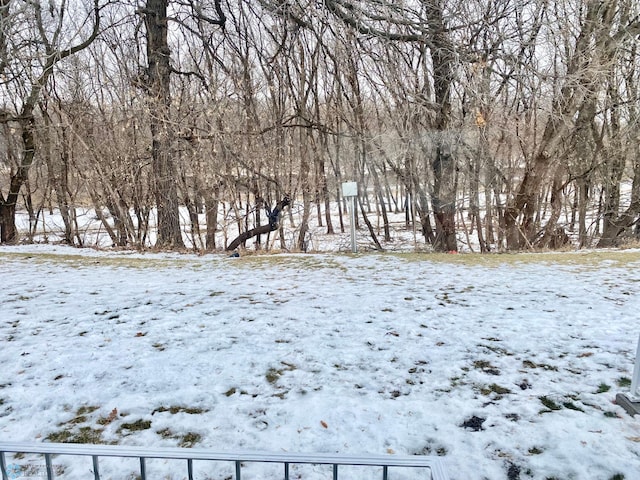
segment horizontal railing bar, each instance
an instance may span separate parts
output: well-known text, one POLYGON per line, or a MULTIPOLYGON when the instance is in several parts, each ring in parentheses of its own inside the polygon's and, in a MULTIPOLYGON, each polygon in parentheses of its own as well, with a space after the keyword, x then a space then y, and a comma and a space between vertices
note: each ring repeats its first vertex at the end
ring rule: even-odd
POLYGON ((0 452, 70 455, 87 456, 138 458, 189 459, 195 460, 257 462, 299 464, 318 464, 337 465, 433 468, 441 464, 440 459, 434 457, 416 456, 313 454, 249 452, 218 452, 205 449, 179 448, 147 448, 130 446, 110 445, 76 444, 42 443, 0 442, 0 452))

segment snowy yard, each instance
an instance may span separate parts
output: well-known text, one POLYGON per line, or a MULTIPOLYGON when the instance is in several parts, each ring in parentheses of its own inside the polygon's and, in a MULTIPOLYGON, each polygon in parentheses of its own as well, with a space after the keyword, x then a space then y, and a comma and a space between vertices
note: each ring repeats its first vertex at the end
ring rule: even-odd
MULTIPOLYGON (((636 251, 491 256, 390 254, 350 255, 278 255, 241 257, 103 252, 46 246, 0 248, 0 365, 0 440, 105 443, 144 446, 180 446, 229 450, 442 455, 453 480, 518 479, 635 480, 640 472, 640 422, 614 403, 615 395, 629 389, 640 325, 640 254, 636 251)), ((53 460, 62 479, 90 479, 90 461, 59 457, 53 460)), ((176 464, 149 462, 151 479, 183 479, 176 464)), ((197 478, 223 480, 233 475, 230 465, 210 465, 197 468, 197 478)), ((102 470, 108 479, 135 478, 136 463, 121 462, 119 473, 114 463, 102 470)), ((330 478, 330 472, 314 466, 293 469, 293 479, 330 478)), ((276 478, 276 473, 249 467, 246 478, 276 478)), ((33 459, 20 456, 8 462, 27 466, 33 459)))

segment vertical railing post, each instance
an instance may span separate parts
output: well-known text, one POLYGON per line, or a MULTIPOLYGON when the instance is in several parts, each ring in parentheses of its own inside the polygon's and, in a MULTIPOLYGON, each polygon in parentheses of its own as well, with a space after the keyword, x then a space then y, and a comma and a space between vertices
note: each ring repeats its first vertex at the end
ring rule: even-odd
POLYGON ((45 455, 45 462, 47 475, 47 479, 49 480, 53 480, 54 476, 53 475, 53 471, 51 459, 51 454, 47 453, 45 455))
POLYGON ((99 467, 99 463, 98 456, 93 454, 92 459, 94 476, 94 480, 100 480, 99 467))
POLYGON ((385 465, 383 467, 383 480, 388 480, 388 467, 389 466, 385 465))
POLYGON ((333 464, 333 480, 338 480, 338 464, 333 464))
POLYGON ((144 457, 140 457, 140 470, 141 480, 146 480, 146 464, 145 459, 144 457))
POLYGON ((235 476, 236 480, 241 480, 241 462, 239 461, 235 461, 235 476))
POLYGON ((187 460, 188 478, 189 480, 193 480, 193 459, 189 459, 187 460))
POLYGON ((634 416, 640 414, 640 394, 639 390, 640 384, 640 337, 639 337, 636 354, 630 390, 629 394, 619 393, 616 396, 616 403, 626 410, 629 415, 634 416))
POLYGON ((4 452, 0 452, 0 469, 2 477, 2 480, 8 480, 8 477, 6 469, 6 465, 5 454, 4 452))
POLYGON ((285 462, 284 465, 284 480, 289 480, 289 463, 285 462))

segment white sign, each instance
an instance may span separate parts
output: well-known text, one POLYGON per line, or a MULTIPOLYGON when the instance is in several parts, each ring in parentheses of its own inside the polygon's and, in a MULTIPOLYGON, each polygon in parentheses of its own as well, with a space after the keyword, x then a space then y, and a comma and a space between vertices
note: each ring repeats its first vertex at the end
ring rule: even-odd
POLYGON ((357 186, 357 182, 344 182, 346 183, 342 183, 342 192, 343 196, 348 197, 354 197, 358 195, 357 186))

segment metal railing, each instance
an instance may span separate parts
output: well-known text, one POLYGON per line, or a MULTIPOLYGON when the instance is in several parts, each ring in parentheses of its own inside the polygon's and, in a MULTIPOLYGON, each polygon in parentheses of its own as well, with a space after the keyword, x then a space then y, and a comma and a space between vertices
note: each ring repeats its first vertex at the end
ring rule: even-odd
POLYGON ((389 467, 423 468, 429 470, 429 480, 449 480, 448 474, 441 459, 437 457, 421 456, 371 455, 360 456, 327 454, 263 453, 258 452, 236 453, 213 452, 205 449, 177 448, 147 448, 105 445, 38 443, 0 442, 0 468, 3 480, 12 480, 20 477, 18 472, 8 470, 5 453, 35 454, 44 456, 47 480, 54 480, 54 469, 51 456, 58 455, 91 457, 93 462, 93 472, 94 480, 100 480, 100 457, 139 458, 139 473, 141 480, 147 480, 146 459, 186 460, 187 479, 194 480, 194 461, 232 462, 235 469, 235 480, 241 480, 242 464, 250 462, 265 463, 275 463, 284 465, 283 478, 289 480, 290 466, 299 464, 332 465, 333 480, 339 480, 339 466, 361 466, 382 467, 382 480, 389 480, 389 467))

